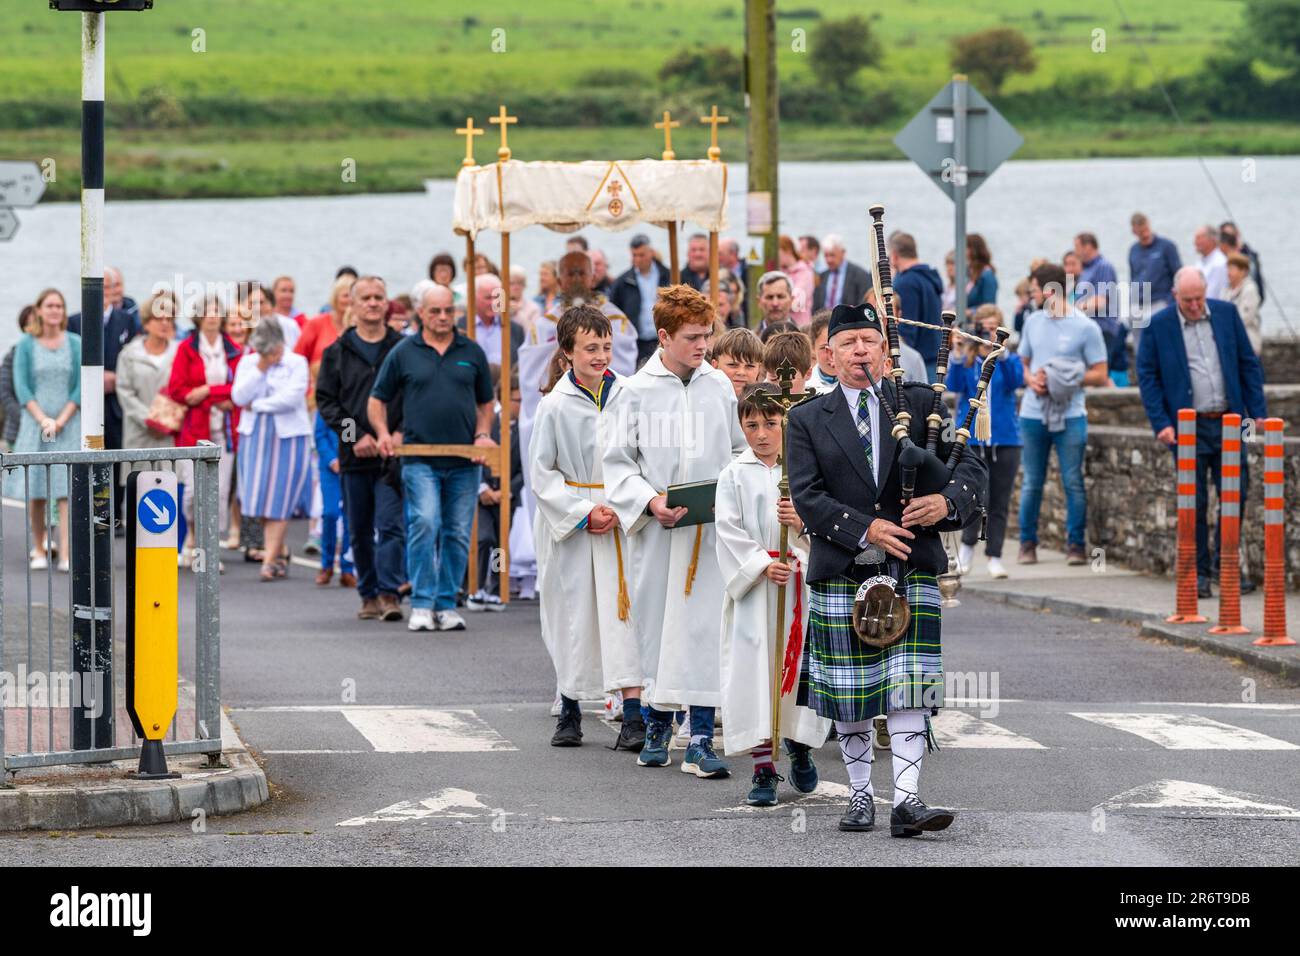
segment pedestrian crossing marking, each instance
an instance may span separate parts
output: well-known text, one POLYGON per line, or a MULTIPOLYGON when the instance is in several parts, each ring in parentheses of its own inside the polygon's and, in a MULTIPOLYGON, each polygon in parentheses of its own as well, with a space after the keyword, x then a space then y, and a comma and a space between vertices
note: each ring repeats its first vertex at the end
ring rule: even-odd
POLYGON ((382 822, 410 822, 433 818, 461 820, 474 819, 492 814, 496 811, 482 802, 478 794, 456 788, 444 788, 423 799, 402 801, 380 809, 371 814, 351 818, 340 822, 335 825, 351 827, 382 822))
POLYGON ((475 752, 491 752, 514 751, 518 749, 471 710, 403 709, 381 709, 344 707, 339 710, 350 724, 380 753, 475 752))
POLYGON ((980 749, 1046 749, 1044 745, 1032 739, 1015 733, 989 721, 956 709, 943 709, 937 717, 932 718, 932 729, 941 747, 980 749))
POLYGON ((1198 715, 1159 713, 1091 713, 1075 712, 1073 716, 1113 729, 1133 734, 1167 749, 1178 750, 1266 750, 1277 751, 1300 750, 1298 745, 1247 729, 1223 723, 1198 715))
POLYGON ((1300 810, 1287 806, 1270 802, 1257 795, 1186 781, 1165 779, 1130 789, 1107 800, 1100 805, 1103 809, 1119 812, 1163 812, 1186 816, 1228 816, 1300 819, 1300 810))

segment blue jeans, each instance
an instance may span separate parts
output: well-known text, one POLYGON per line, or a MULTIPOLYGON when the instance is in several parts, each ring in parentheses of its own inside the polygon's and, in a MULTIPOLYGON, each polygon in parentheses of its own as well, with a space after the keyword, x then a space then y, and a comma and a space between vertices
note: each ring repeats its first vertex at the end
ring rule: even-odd
POLYGON ((1022 457, 1023 475, 1019 513, 1020 543, 1036 543, 1038 539, 1038 522, 1050 450, 1055 447, 1065 493, 1067 509, 1067 544, 1082 547, 1085 541, 1086 521, 1086 497, 1083 476, 1083 465, 1087 436, 1087 416, 1065 418, 1065 428, 1062 432, 1049 433, 1043 420, 1019 418, 1023 443, 1022 457))
POLYGON ((320 545, 321 569, 333 571, 336 556, 342 573, 353 573, 354 568, 349 556, 351 552, 348 545, 349 527, 347 515, 342 505, 342 489, 340 476, 326 466, 319 469, 319 480, 322 502, 320 545), (343 545, 340 555, 338 528, 342 517, 343 545))
POLYGON ((458 591, 466 574, 471 527, 480 479, 480 466, 437 467, 417 462, 403 463, 402 470, 407 536, 407 570, 412 586, 411 607, 441 610, 455 609, 458 591))
POLYGON ((396 490, 384 480, 380 470, 344 471, 340 477, 352 548, 352 556, 357 570, 359 595, 364 599, 374 598, 381 594, 396 596, 405 579, 403 562, 404 530, 401 518, 401 500, 396 490))

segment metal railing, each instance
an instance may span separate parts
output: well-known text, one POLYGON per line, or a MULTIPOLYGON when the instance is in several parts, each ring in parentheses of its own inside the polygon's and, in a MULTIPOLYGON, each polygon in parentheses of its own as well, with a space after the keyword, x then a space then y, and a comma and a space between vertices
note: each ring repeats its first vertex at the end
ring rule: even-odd
MULTIPOLYGON (((176 469, 179 462, 192 462, 192 500, 194 561, 180 572, 180 661, 178 709, 163 747, 167 756, 202 753, 214 760, 221 752, 219 574, 220 570, 218 465, 223 449, 203 441, 197 447, 0 454, 0 476, 21 471, 23 492, 22 506, 23 552, 19 557, 3 527, 18 509, 0 508, 0 768, 9 773, 19 769, 134 759, 141 747, 125 711, 125 616, 117 612, 125 593, 125 549, 123 539, 110 537, 112 597, 107 613, 111 643, 106 682, 99 654, 91 654, 89 671, 77 671, 73 642, 74 621, 79 617, 105 620, 104 610, 74 604, 72 577, 58 570, 54 558, 56 501, 48 496, 61 470, 66 483, 69 523, 79 488, 84 490, 83 506, 93 515, 91 471, 109 466, 113 484, 121 482, 124 463, 132 470, 176 469), (28 502, 35 474, 43 476, 46 495, 45 535, 47 564, 43 588, 30 565, 34 531, 28 502), (102 720, 90 719, 89 747, 74 745, 74 709, 108 708, 108 740, 97 733, 102 720), (14 594, 10 583, 17 557, 25 572, 25 591, 14 594), (193 645, 186 646, 187 627, 193 634, 193 645), (44 635, 34 622, 44 616, 44 635)), ((68 551, 89 551, 91 589, 96 577, 93 528, 84 535, 69 527, 68 551)), ((119 524, 114 494, 107 495, 112 527, 119 524)), ((71 556, 59 553, 60 564, 71 556)))

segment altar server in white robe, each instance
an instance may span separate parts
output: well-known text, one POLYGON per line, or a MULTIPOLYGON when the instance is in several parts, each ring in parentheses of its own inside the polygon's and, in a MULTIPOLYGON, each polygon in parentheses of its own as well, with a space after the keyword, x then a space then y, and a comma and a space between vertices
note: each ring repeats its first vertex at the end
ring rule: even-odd
MULTIPOLYGON (((611 368, 619 375, 629 375, 635 371, 637 350, 635 329, 619 309, 601 294, 593 290, 594 276, 591 259, 586 252, 577 250, 562 257, 558 265, 561 294, 551 311, 535 321, 519 350, 517 358, 521 388, 521 410, 518 424, 523 461, 530 461, 530 444, 534 420, 557 344, 557 327, 560 317, 567 309, 584 304, 593 306, 609 319, 612 330, 612 353, 611 368)), ((530 480, 526 474, 521 504, 526 510, 528 520, 516 522, 511 531, 511 577, 519 581, 521 590, 526 591, 532 579, 541 575, 541 559, 533 539, 533 527, 536 517, 536 502, 530 480)))
POLYGON ((538 581, 543 635, 554 664, 561 697, 561 711, 552 746, 577 746, 582 743, 580 699, 599 699, 604 693, 622 690, 623 722, 615 747, 639 751, 646 735, 641 709, 642 662, 632 626, 630 595, 626 575, 626 548, 618 517, 606 502, 598 434, 622 399, 622 380, 609 369, 612 339, 609 320, 592 306, 578 306, 567 311, 558 325, 558 344, 571 366, 539 404, 532 440, 531 478, 537 509, 534 534, 541 573, 538 581))
POLYGON ((801 792, 813 792, 819 780, 810 750, 825 743, 832 723, 796 703, 806 630, 808 599, 800 568, 807 558, 808 539, 790 500, 779 495, 781 431, 781 410, 770 398, 780 390, 770 382, 747 386, 740 399, 737 417, 750 447, 725 468, 719 479, 716 500, 717 555, 725 589, 722 616, 720 676, 726 754, 750 751, 754 767, 749 805, 775 806, 777 775, 772 758, 772 678, 778 591, 783 584, 787 590, 783 625, 781 731, 791 762, 791 784, 801 792), (779 556, 781 525, 789 527, 786 556, 779 556))
POLYGON ((689 706, 691 739, 681 769, 701 777, 726 777, 728 770, 713 750, 714 715, 720 700, 719 655, 723 585, 718 567, 713 522, 675 528, 687 509, 667 507, 666 492, 671 485, 716 480, 721 471, 746 445, 736 417, 736 396, 729 380, 703 360, 714 329, 715 313, 709 300, 687 285, 660 288, 653 313, 661 347, 636 374, 626 379, 616 413, 609 422, 603 463, 607 497, 631 543, 633 624, 643 653, 646 699, 650 705, 645 744, 637 761, 641 766, 667 767, 672 711, 689 706))

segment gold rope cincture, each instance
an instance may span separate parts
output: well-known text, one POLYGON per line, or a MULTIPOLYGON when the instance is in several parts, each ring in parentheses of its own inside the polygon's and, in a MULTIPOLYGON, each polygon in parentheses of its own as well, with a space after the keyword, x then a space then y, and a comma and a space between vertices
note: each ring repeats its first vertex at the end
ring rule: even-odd
POLYGON ((696 574, 698 564, 702 538, 703 524, 697 524, 696 531, 691 560, 687 570, 684 594, 689 597, 691 593, 694 579, 696 574))
MULTIPOLYGON (((618 594, 617 603, 618 619, 622 621, 628 620, 630 613, 630 598, 625 578, 623 556, 618 527, 614 533, 616 553, 618 584, 618 594)), ((577 488, 596 489, 601 489, 605 487, 604 483, 582 483, 566 479, 566 485, 577 488)))

